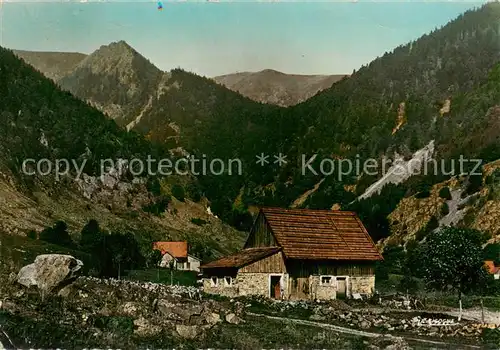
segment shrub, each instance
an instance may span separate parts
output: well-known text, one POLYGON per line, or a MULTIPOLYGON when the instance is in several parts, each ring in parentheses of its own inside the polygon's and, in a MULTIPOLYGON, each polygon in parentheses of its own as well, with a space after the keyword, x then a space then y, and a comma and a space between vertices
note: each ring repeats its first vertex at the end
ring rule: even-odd
POLYGON ((493 173, 486 177, 485 182, 485 184, 491 185, 500 183, 500 169, 496 169, 493 173))
POLYGON ((426 198, 430 197, 430 191, 428 190, 423 190, 425 191, 418 192, 415 196, 415 198, 420 199, 426 198))
POLYGON ((157 216, 161 216, 165 211, 168 207, 169 204, 171 200, 171 198, 172 197, 163 195, 157 200, 153 203, 142 207, 143 211, 148 212, 152 214, 157 216))
POLYGON ((185 199, 185 191, 183 187, 177 184, 175 184, 174 186, 173 184, 171 191, 173 196, 180 201, 184 201, 185 199))
POLYGON ((482 330, 481 339, 482 343, 488 347, 486 348, 497 349, 500 347, 500 329, 497 328, 493 329, 485 328, 482 330))
POLYGON ((400 282, 398 286, 399 291, 404 292, 410 291, 413 293, 418 292, 419 288, 419 284, 417 279, 413 277, 408 275, 404 275, 400 282))
POLYGON ((440 212, 442 216, 445 216, 449 214, 449 207, 447 203, 445 203, 447 202, 443 203, 442 208, 441 206, 440 212))
POLYGON ((426 225, 422 228, 415 234, 415 238, 417 241, 421 241, 430 233, 434 230, 439 227, 439 222, 435 216, 433 216, 426 225))
POLYGON ((451 193, 449 187, 443 187, 439 192, 439 197, 440 197, 447 200, 451 200, 452 198, 451 193))
POLYGON ((385 281, 389 279, 389 269, 387 265, 384 261, 378 261, 375 266, 375 276, 376 280, 383 281, 385 281))
POLYGON ((485 260, 493 260, 498 265, 500 265, 500 243, 492 243, 490 244, 486 245, 483 251, 485 260))
POLYGON ((53 227, 46 227, 40 234, 38 239, 54 244, 67 247, 73 247, 74 244, 67 230, 67 224, 63 221, 57 221, 53 227))
POLYGON ((208 222, 202 219, 198 218, 192 218, 191 221, 193 224, 200 226, 202 226, 208 223, 208 222))
POLYGON ((27 233, 27 237, 31 239, 35 239, 34 240, 38 239, 38 233, 36 231, 32 230, 31 230, 27 233))
POLYGON ((468 195, 474 194, 480 190, 482 186, 482 173, 479 175, 470 175, 468 179, 468 183, 465 192, 468 195))

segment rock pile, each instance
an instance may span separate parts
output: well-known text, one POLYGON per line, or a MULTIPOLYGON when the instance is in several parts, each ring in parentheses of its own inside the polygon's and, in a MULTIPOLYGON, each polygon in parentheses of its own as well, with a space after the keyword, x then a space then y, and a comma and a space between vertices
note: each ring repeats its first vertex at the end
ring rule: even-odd
POLYGON ((191 286, 168 285, 150 282, 139 282, 113 278, 103 279, 92 277, 82 277, 78 280, 82 283, 91 283, 103 286, 107 286, 130 292, 139 289, 145 292, 156 293, 161 296, 169 295, 170 296, 186 297, 192 299, 201 300, 202 296, 200 291, 198 288, 191 286))

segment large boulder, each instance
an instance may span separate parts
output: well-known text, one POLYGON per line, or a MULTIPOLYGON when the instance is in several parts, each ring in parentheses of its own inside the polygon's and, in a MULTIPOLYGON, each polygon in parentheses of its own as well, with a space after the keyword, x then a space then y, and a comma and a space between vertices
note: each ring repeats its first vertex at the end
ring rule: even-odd
POLYGON ((45 295, 55 290, 63 287, 74 280, 80 274, 83 264, 81 261, 69 255, 51 254, 37 256, 34 263, 23 267, 19 272, 17 278, 17 282, 26 287, 37 286, 44 296, 45 295))

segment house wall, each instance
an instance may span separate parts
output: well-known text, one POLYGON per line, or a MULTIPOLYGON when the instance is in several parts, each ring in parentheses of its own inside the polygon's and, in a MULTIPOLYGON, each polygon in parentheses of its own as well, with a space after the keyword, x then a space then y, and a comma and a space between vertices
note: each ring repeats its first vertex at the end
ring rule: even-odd
POLYGON ((218 286, 213 286, 211 280, 211 278, 204 278, 203 281, 203 288, 204 292, 212 294, 216 294, 228 297, 235 297, 239 295, 238 288, 236 285, 232 286, 226 286, 221 282, 222 278, 219 281, 218 286))
POLYGON ((282 276, 282 288, 284 297, 288 296, 288 277, 286 274, 286 268, 282 251, 248 265, 243 267, 236 272, 228 270, 216 269, 208 270, 204 271, 205 277, 203 281, 203 287, 205 292, 214 294, 218 294, 233 297, 237 295, 258 295, 270 297, 270 276, 274 275, 278 275, 282 276), (216 287, 212 285, 211 278, 217 276, 223 281, 223 276, 233 276, 233 282, 231 287, 223 285, 224 283, 219 283, 216 287))
POLYGON ((288 260, 286 264, 289 275, 288 293, 288 298, 292 300, 309 299, 317 299, 328 300, 337 298, 338 283, 335 281, 337 277, 346 277, 346 296, 349 297, 354 293, 369 295, 373 293, 375 286, 374 268, 373 263, 368 263, 362 262, 358 263, 323 261, 318 261, 288 260), (332 281, 331 285, 325 285, 321 284, 321 276, 332 276, 332 281))
POLYGON ((371 295, 375 287, 375 279, 373 265, 365 263, 358 264, 353 263, 309 261, 285 261, 281 251, 271 256, 232 272, 215 269, 206 276, 203 284, 205 292, 223 295, 230 297, 249 295, 258 295, 270 297, 270 275, 281 275, 283 295, 284 299, 297 300, 317 299, 326 300, 336 299, 339 285, 336 280, 337 276, 346 278, 346 297, 350 297, 354 294, 371 295), (225 286, 223 282, 223 276, 233 276, 232 286, 225 286), (212 285, 210 277, 218 275, 221 280, 217 287, 212 285), (331 276, 331 284, 321 284, 321 276, 331 276))
POLYGON ((245 266, 240 269, 240 273, 286 273, 286 268, 284 260, 283 253, 280 251, 276 253, 263 259, 257 261, 251 264, 245 266))
POLYGON ((271 292, 270 287, 271 289, 270 280, 271 276, 281 276, 282 280, 281 281, 282 290, 284 299, 288 294, 288 275, 285 273, 281 274, 277 273, 276 274, 270 273, 238 273, 237 280, 237 284, 240 296, 251 295, 258 295, 266 297, 271 297, 270 292, 271 292))
POLYGON ((356 293, 358 294, 367 295, 372 295, 375 289, 375 276, 359 276, 357 277, 353 277, 349 279, 350 283, 350 293, 351 295, 356 293))
POLYGON ((186 270, 199 272, 200 270, 200 260, 194 257, 190 256, 189 255, 187 261, 189 264, 189 266, 186 266, 186 270))
POLYGON ((200 272, 200 261, 194 257, 190 256, 181 260, 179 259, 174 259, 169 253, 165 253, 163 256, 159 266, 168 268, 172 259, 174 262, 174 268, 178 270, 185 271, 195 271, 200 272))
POLYGON ((257 247, 268 247, 277 246, 276 242, 268 224, 263 214, 261 212, 257 218, 251 230, 248 238, 245 244, 244 249, 248 248, 257 247))
POLYGON ((173 259, 174 261, 174 267, 176 267, 176 263, 174 258, 168 253, 165 253, 163 256, 161 261, 160 264, 161 267, 167 267, 167 269, 170 265, 170 263, 173 259))

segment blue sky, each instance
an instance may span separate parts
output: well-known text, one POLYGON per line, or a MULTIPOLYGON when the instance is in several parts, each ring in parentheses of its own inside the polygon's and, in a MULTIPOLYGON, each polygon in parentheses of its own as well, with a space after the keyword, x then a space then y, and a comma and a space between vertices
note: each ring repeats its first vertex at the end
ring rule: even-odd
POLYGON ((180 67, 202 75, 212 76, 241 71, 256 71, 268 68, 294 74, 336 74, 349 73, 399 45, 415 39, 446 23, 467 10, 482 5, 478 2, 376 2, 372 1, 344 2, 290 2, 270 3, 243 1, 213 3, 188 1, 184 2, 163 1, 163 11, 156 10, 156 1, 114 2, 53 2, 4 0, 0 15, 0 45, 11 48, 40 51, 67 51, 89 53, 113 41, 124 40, 163 70, 180 67))

